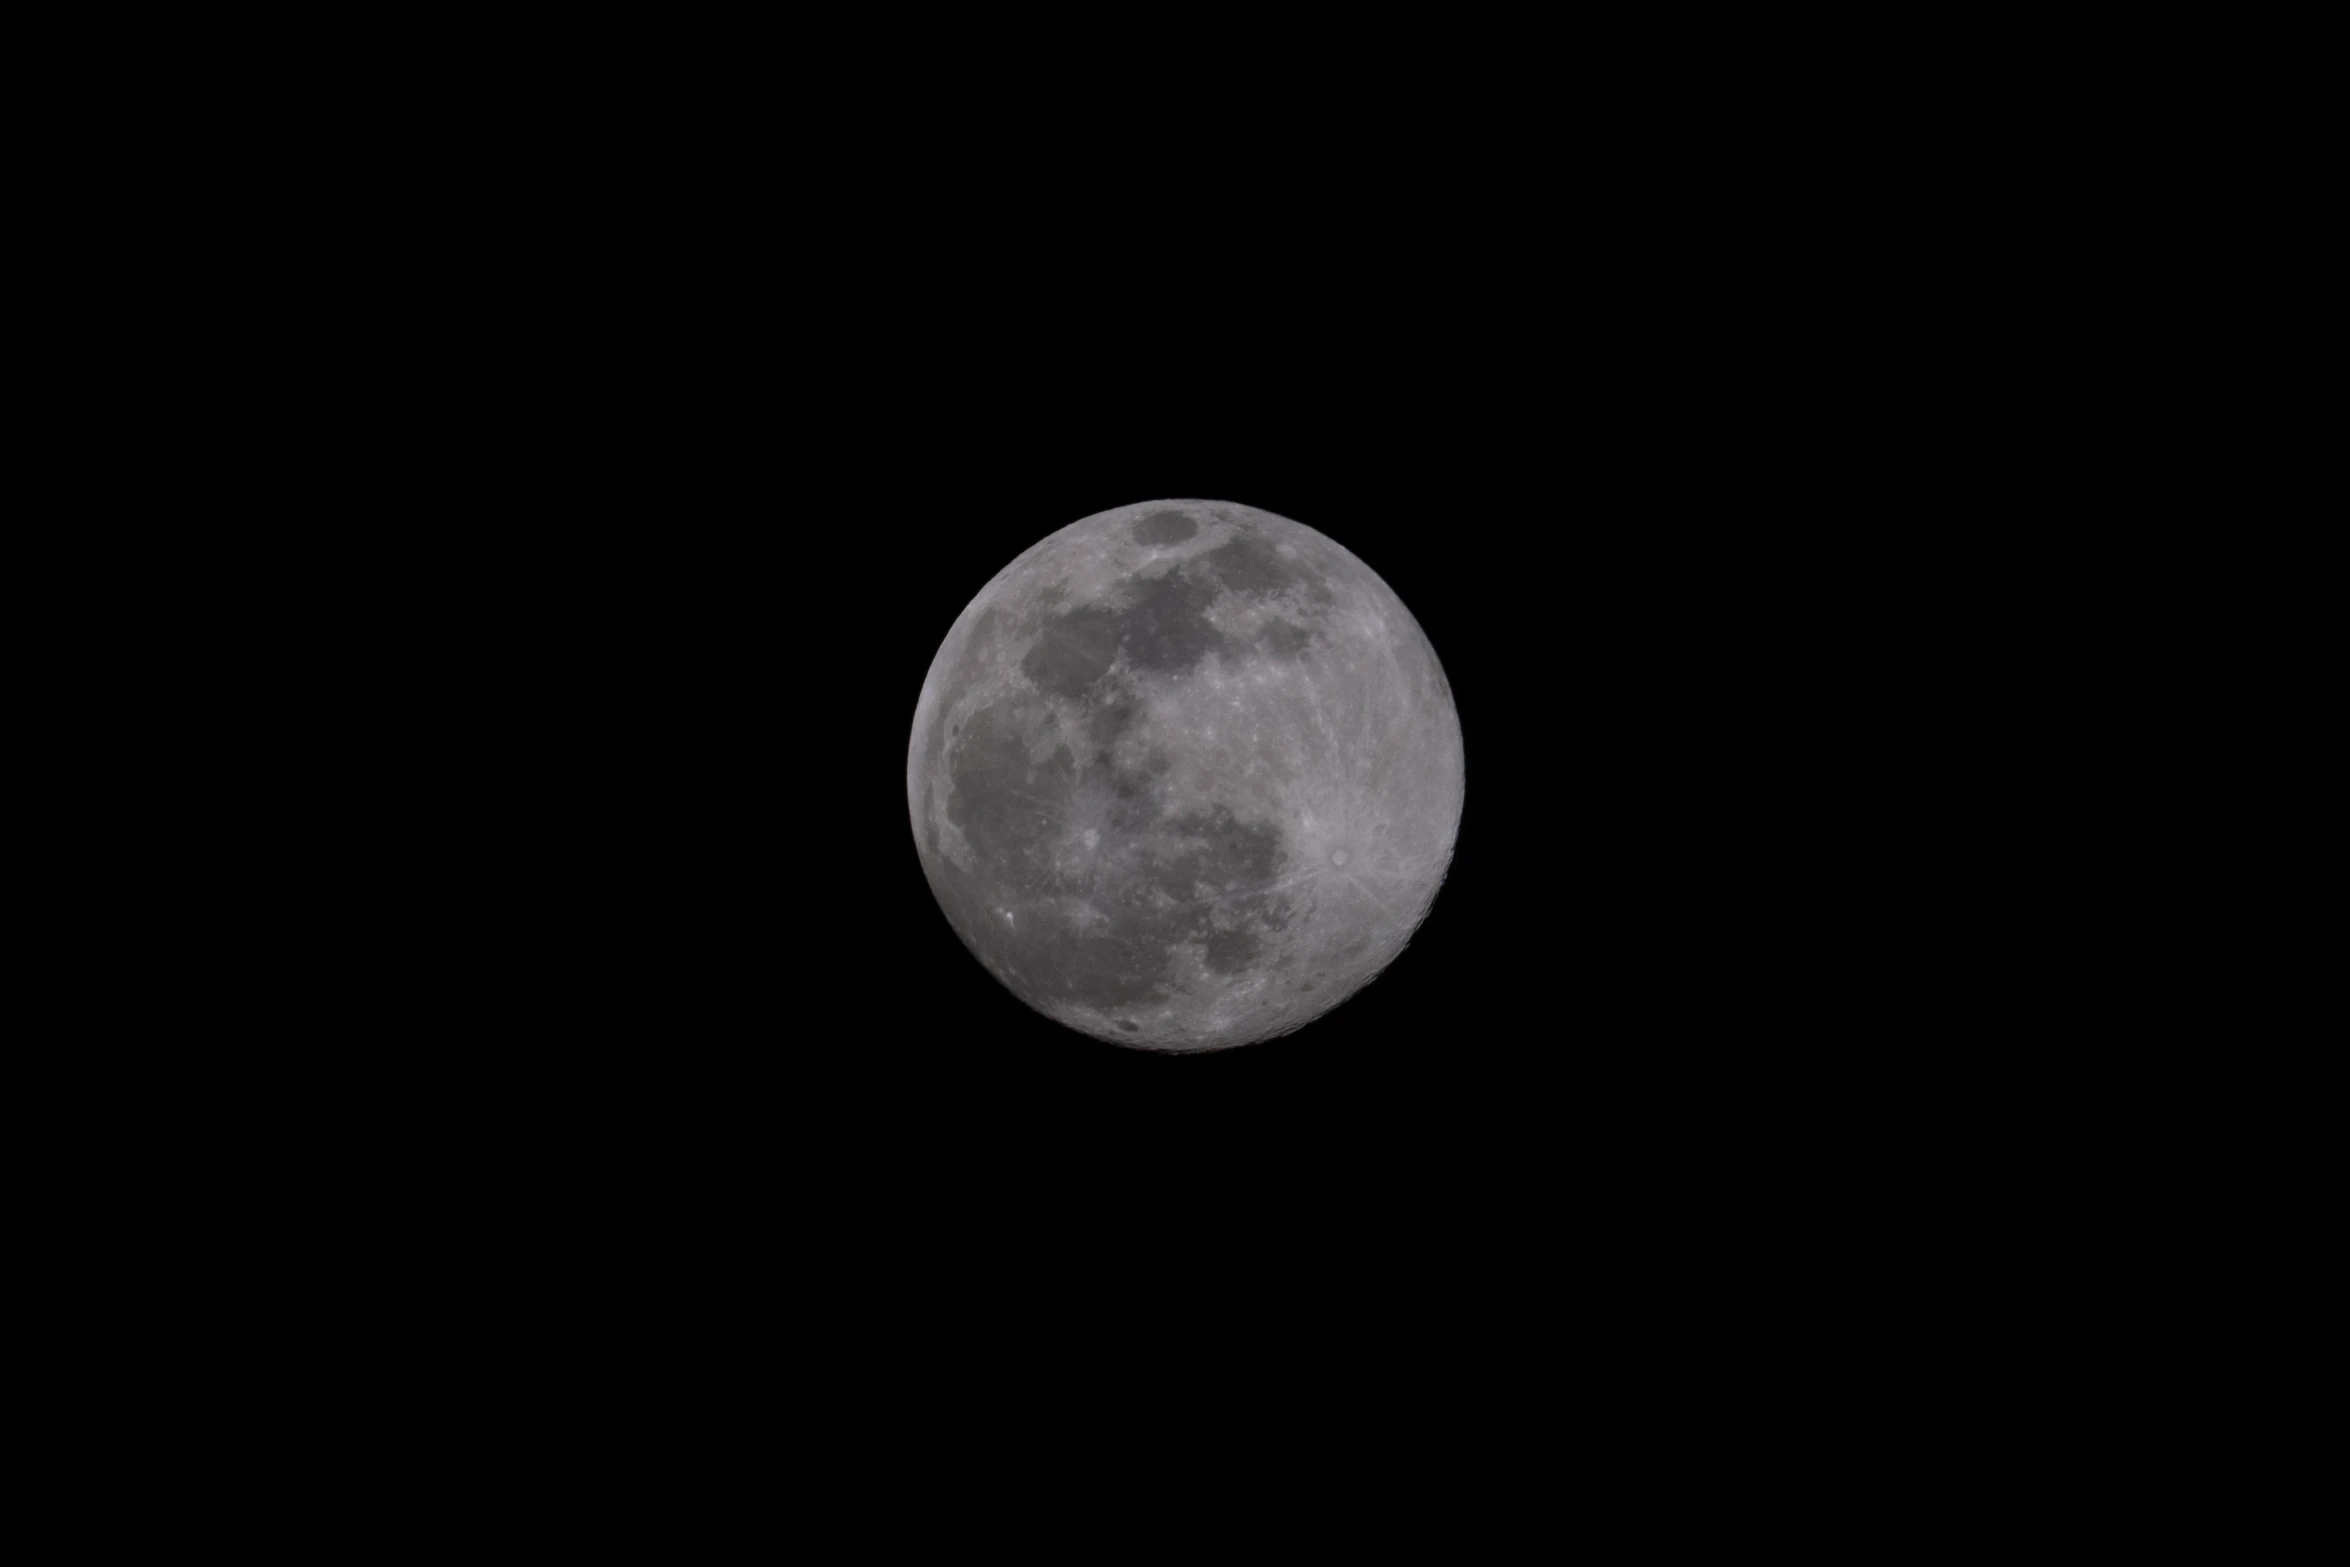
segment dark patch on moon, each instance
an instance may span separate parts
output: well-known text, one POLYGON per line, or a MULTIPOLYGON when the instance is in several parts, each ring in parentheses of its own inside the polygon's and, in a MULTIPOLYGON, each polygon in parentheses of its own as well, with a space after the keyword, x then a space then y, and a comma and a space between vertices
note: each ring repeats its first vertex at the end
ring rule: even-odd
POLYGON ((1236 591, 1262 595, 1276 593, 1296 579, 1297 574, 1273 547, 1255 534, 1243 532, 1201 557, 1226 586, 1236 591))
POLYGON ((1099 747, 1111 746, 1134 725, 1139 715, 1130 690, 1120 690, 1104 699, 1088 718, 1086 726, 1089 738, 1099 747))
POLYGON ((1138 582, 1133 604, 1117 616, 1121 646, 1137 668, 1173 674, 1190 668, 1222 643, 1222 635, 1205 617, 1218 595, 1218 590, 1179 571, 1138 582))
POLYGON ((1280 857, 1280 830, 1270 824, 1240 821, 1225 805, 1217 804, 1205 811, 1191 811, 1170 819, 1167 825, 1182 837, 1200 845, 1198 851, 1178 855, 1166 864, 1173 873, 1192 870, 1215 891, 1224 891, 1227 883, 1259 883, 1273 879, 1280 857))
POLYGON ((1226 975, 1244 971, 1262 951, 1262 944, 1254 934, 1246 930, 1211 930, 1205 941, 1205 965, 1213 972, 1226 975))
POLYGON ((1311 633, 1289 621, 1277 619, 1268 624, 1260 634, 1260 643, 1279 657, 1293 659, 1299 656, 1311 640, 1311 633))
POLYGON ((1113 831, 1132 836, 1147 831, 1160 817, 1153 780, 1148 773, 1098 767, 1095 777, 1106 776, 1109 782, 1108 822, 1113 831))
POLYGON ((1008 925, 1006 960, 1017 983, 1038 999, 1070 1000, 1105 1009, 1167 999, 1170 946, 1164 934, 1147 921, 1116 919, 1105 929, 1087 929, 1053 917, 1049 912, 1032 912, 1015 934, 1008 925))
POLYGON ((1073 1001, 1105 1010, 1168 998, 1177 948, 1197 943, 1212 973, 1241 973, 1263 955, 1266 935, 1285 929, 1293 913, 1287 899, 1271 890, 1283 858, 1282 833, 1274 823, 1241 819, 1223 804, 1166 815, 1148 771, 1119 770, 1099 760, 1079 765, 1066 745, 1037 760, 1047 714, 1040 703, 998 702, 973 717, 953 750, 947 814, 972 850, 972 871, 941 862, 942 891, 968 944, 1021 995, 1037 1002, 1073 1001), (1066 846, 1080 814, 1101 836, 1098 852, 1072 863, 1066 846))
POLYGON ((1182 543, 1198 533, 1198 524, 1184 512, 1165 510, 1150 514, 1134 524, 1133 533, 1139 543, 1156 546, 1182 543))
POLYGON ((1022 660, 1021 669, 1038 687, 1054 695, 1073 699, 1081 696, 1106 673, 1117 654, 1120 636, 1117 616, 1097 606, 1083 605, 1044 618, 1034 644, 1022 660))
MULTIPOLYGON (((974 619, 966 644, 942 687, 945 697, 943 705, 951 707, 957 693, 967 688, 985 669, 1002 622, 1002 615, 992 606, 981 610, 974 619)), ((943 733, 934 722, 925 749, 924 774, 934 779, 939 773, 947 742, 956 732, 956 724, 948 723, 943 733)), ((935 853, 938 828, 933 816, 930 829, 935 853)))
POLYGON ((1058 748, 1042 765, 1032 760, 1027 738, 1006 722, 998 706, 975 715, 968 734, 953 747, 953 788, 947 801, 947 814, 978 858, 1003 874, 1013 892, 1034 891, 1046 878, 1040 850, 1066 809, 1076 780, 1073 759, 1066 747, 1058 748))
POLYGON ((1120 1019, 1116 1026, 1125 1032, 1139 1032, 1139 1026, 1131 1020, 1120 1019))
POLYGON ((1125 606, 1115 609, 1088 604, 1043 616, 1034 642, 1020 662, 1022 670, 1039 689, 1064 699, 1083 699, 1109 672, 1122 653, 1132 668, 1162 673, 1179 673, 1195 666, 1207 653, 1223 647, 1224 637, 1206 616, 1221 590, 1180 570, 1137 581, 1125 606))

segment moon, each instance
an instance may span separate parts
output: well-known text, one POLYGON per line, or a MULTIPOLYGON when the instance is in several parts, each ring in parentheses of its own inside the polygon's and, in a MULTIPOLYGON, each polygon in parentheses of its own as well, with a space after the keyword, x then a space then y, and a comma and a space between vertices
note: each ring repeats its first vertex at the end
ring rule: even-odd
POLYGON ((1073 1029, 1119 1045, 1177 1053, 1230 1048, 1293 1031, 1348 999, 1393 961, 1429 912, 1452 858, 1464 797, 1464 747, 1454 698, 1429 640, 1392 589, 1354 554, 1314 529, 1262 510, 1216 501, 1165 500, 1107 510, 1056 531, 1002 569, 960 614, 932 661, 915 712, 906 770, 909 806, 919 858, 942 911, 977 959, 1027 1005, 1073 1029))

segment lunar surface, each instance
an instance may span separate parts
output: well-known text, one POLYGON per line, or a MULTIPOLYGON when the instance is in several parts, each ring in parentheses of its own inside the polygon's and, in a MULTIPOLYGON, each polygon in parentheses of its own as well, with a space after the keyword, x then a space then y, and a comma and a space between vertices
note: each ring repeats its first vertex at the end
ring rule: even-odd
POLYGON ((947 919, 981 962, 1028 1005, 1068 1026, 1117 1044, 1167 1051, 1217 1050, 1292 1031, 1343 1001, 1393 961, 1428 912, 1450 862, 1465 794, 1463 744, 1452 693, 1427 638, 1392 590, 1358 558, 1313 529, 1270 513, 1213 501, 1155 501, 1100 513, 1055 532, 1003 569, 962 612, 933 660, 916 709, 908 761, 908 800, 921 861, 947 919))

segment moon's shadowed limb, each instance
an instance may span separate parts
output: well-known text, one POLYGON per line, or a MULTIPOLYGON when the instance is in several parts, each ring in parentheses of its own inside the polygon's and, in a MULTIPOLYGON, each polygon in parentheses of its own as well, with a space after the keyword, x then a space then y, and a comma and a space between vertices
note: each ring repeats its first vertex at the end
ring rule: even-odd
POLYGON ((909 804, 924 868, 951 924, 1000 981, 1048 1016, 1115 1043, 1167 1050, 1215 1049, 1289 1031, 1339 1003, 1391 961, 1429 908, 1449 861, 1461 809, 1464 767, 1457 713, 1432 648, 1396 595, 1362 562, 1318 532, 1274 515, 1220 503, 1173 501, 1119 508, 1068 526, 1023 554, 974 598, 940 647, 918 703, 908 761, 909 804))

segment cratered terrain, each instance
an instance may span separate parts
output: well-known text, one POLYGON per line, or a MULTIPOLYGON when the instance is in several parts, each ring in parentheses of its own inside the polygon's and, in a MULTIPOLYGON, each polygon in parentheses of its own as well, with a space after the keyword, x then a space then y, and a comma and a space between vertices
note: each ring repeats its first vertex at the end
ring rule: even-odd
POLYGON ((1294 1030, 1347 998, 1394 960, 1428 912, 1452 855, 1464 794, 1463 742, 1454 700, 1433 648, 1395 593, 1364 562, 1316 530, 1261 510, 1213 501, 1154 501, 1104 512, 1064 527, 1011 562, 963 610, 933 660, 916 709, 908 761, 908 801, 920 858, 939 903, 962 940, 1011 992, 1045 1015, 1105 1041, 1165 1051, 1217 1050, 1294 1030))

